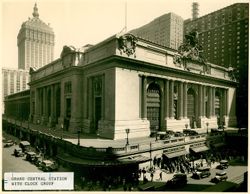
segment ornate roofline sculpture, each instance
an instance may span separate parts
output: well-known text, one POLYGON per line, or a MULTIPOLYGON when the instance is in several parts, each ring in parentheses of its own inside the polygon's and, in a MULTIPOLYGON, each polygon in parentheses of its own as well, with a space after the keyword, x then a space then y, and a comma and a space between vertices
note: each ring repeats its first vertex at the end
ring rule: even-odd
POLYGON ((185 35, 185 39, 183 44, 178 48, 178 55, 175 55, 174 58, 174 63, 176 64, 183 65, 184 69, 186 69, 186 62, 188 61, 192 61, 197 62, 204 65, 204 72, 202 73, 207 73, 209 72, 209 68, 205 58, 203 54, 203 47, 199 44, 198 37, 198 32, 195 30, 194 30, 189 33, 190 34, 185 35))
POLYGON ((121 56, 123 53, 127 54, 127 56, 133 55, 134 53, 134 57, 136 57, 135 52, 136 47, 138 39, 137 41, 137 39, 134 35, 130 34, 125 34, 121 36, 118 39, 118 48, 120 51, 121 56))

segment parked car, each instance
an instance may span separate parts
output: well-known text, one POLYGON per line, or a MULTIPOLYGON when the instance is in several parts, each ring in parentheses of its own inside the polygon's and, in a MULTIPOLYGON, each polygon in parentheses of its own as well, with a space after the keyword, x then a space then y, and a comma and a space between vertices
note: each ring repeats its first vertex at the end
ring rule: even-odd
POLYGON ((218 183, 222 181, 226 181, 228 177, 226 172, 224 171, 220 172, 217 172, 215 177, 211 179, 211 182, 218 183))
POLYGON ((180 174, 175 174, 171 180, 167 181, 167 186, 174 187, 179 186, 183 186, 187 184, 187 175, 182 173, 178 173, 180 174))
POLYGON ((21 157, 25 155, 25 154, 22 150, 21 148, 15 148, 14 151, 14 156, 19 157, 21 157))
POLYGON ((166 132, 166 136, 171 137, 173 137, 175 133, 173 130, 167 130, 166 132))
POLYGON ((211 128, 211 133, 221 133, 225 130, 223 128, 211 128))
POLYGON ((36 154, 34 158, 31 162, 35 164, 36 164, 37 161, 42 158, 41 154, 36 154))
POLYGON ((40 166, 41 170, 45 172, 50 172, 54 171, 58 169, 58 165, 54 162, 50 160, 43 160, 40 166))
POLYGON ((6 140, 4 143, 4 147, 10 147, 14 145, 14 141, 12 140, 6 140))
POLYGON ((174 136, 177 137, 181 137, 185 135, 181 132, 175 132, 174 136))
POLYGON ((183 131, 184 135, 189 136, 198 135, 198 132, 195 131, 190 129, 183 129, 183 131))
POLYGON ((34 162, 34 164, 38 167, 40 167, 43 161, 42 157, 37 158, 34 162))
POLYGON ((27 152, 26 155, 26 160, 32 162, 35 160, 36 153, 34 152, 27 152))
POLYGON ((28 152, 30 149, 30 143, 27 141, 21 141, 19 145, 19 146, 22 150, 24 152, 28 152))
POLYGON ((162 140, 168 137, 166 133, 166 131, 159 131, 158 133, 157 131, 157 135, 156 133, 157 137, 159 137, 160 140, 162 140))
POLYGON ((208 167, 199 167, 193 174, 193 178, 198 178, 199 179, 203 178, 208 177, 211 175, 210 168, 208 167))
POLYGON ((228 168, 229 164, 227 160, 221 160, 219 166, 218 164, 217 168, 223 170, 228 168))

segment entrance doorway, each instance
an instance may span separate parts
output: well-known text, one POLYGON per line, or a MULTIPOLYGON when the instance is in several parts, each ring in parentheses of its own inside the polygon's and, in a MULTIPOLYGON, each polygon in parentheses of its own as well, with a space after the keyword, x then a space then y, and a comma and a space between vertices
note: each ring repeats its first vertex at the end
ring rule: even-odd
POLYGON ((95 111, 94 116, 95 116, 94 121, 94 125, 95 133, 98 129, 98 123, 101 118, 102 106, 101 107, 102 99, 101 97, 95 97, 95 111))
POLYGON ((160 128, 160 111, 161 105, 160 107, 161 102, 161 98, 159 85, 155 83, 151 83, 148 88, 147 91, 147 119, 149 120, 150 124, 150 130, 151 132, 155 132, 159 130, 160 128))
POLYGON ((68 130, 69 129, 69 125, 71 116, 71 98, 66 98, 66 116, 64 122, 65 129, 68 130))
POLYGON ((195 111, 195 93, 193 89, 189 89, 187 93, 187 117, 189 118, 190 122, 190 127, 192 128, 196 128, 196 124, 195 111))
POLYGON ((220 94, 221 93, 217 92, 215 94, 215 114, 217 118, 217 125, 220 126, 221 124, 221 107, 220 109, 221 105, 220 107, 221 99, 220 94))

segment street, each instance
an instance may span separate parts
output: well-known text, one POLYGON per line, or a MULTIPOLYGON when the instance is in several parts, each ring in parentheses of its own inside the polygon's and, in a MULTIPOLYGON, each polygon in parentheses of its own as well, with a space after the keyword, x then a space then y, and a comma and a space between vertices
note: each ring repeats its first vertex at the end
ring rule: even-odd
POLYGON ((15 157, 13 154, 15 148, 20 147, 17 145, 12 146, 6 148, 2 148, 3 152, 2 151, 3 156, 2 177, 4 177, 4 172, 41 172, 35 165, 25 160, 25 156, 23 157, 15 157))
MULTIPOLYGON (((15 148, 20 147, 17 145, 15 145, 10 147, 4 148, 2 148, 3 152, 2 151, 3 161, 2 175, 4 178, 4 172, 42 172, 42 171, 38 169, 35 165, 30 163, 31 162, 26 161, 25 156, 23 157, 15 157, 13 154, 15 148)), ((182 188, 178 188, 179 191, 200 191, 204 189, 209 186, 213 185, 215 184, 210 182, 210 180, 215 176, 216 172, 217 172, 221 171, 215 168, 220 163, 216 162, 212 164, 211 171, 211 176, 201 179, 195 179, 191 178, 192 173, 188 174, 188 184, 182 188)), ((243 175, 247 170, 247 166, 235 166, 230 165, 227 169, 223 170, 227 172, 228 177, 227 181, 231 181, 235 183, 239 183, 243 181, 243 175)), ((166 173, 166 171, 157 167, 153 178, 153 184, 163 183, 164 184, 165 183, 172 178, 174 174, 172 173, 166 173), (159 175, 161 171, 162 173, 162 179, 161 181, 159 175)), ((65 168, 60 167, 59 171, 68 171, 68 169, 63 169, 65 168)), ((147 171, 146 176, 149 180, 151 180, 150 175, 147 171)), ((18 142, 15 137, 11 137, 11 139, 16 139, 14 140, 18 142)), ((102 188, 95 188, 96 190, 100 190, 102 188)), ((8 136, 10 135, 4 134, 4 136, 8 136)), ((141 176, 140 181, 142 181, 142 177, 141 176)), ((75 180, 76 182, 76 178, 75 176, 75 180)))

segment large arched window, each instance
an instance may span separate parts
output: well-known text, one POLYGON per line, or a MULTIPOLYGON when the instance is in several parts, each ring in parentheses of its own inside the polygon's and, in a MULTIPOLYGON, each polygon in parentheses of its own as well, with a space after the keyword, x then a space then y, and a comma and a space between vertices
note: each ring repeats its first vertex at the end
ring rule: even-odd
POLYGON ((160 89, 159 85, 155 83, 151 83, 148 87, 147 92, 147 119, 149 120, 150 124, 150 130, 153 131, 158 131, 160 127, 160 116, 161 100, 160 89))
POLYGON ((220 125, 221 121, 221 96, 220 92, 216 91, 215 96, 215 114, 217 118, 217 124, 220 125))
POLYGON ((190 127, 192 128, 194 127, 195 117, 196 112, 195 111, 195 92, 191 87, 189 90, 188 88, 187 97, 187 117, 189 118, 190 122, 190 127))

